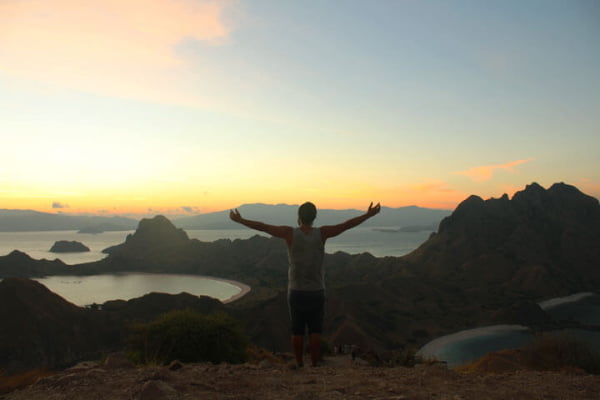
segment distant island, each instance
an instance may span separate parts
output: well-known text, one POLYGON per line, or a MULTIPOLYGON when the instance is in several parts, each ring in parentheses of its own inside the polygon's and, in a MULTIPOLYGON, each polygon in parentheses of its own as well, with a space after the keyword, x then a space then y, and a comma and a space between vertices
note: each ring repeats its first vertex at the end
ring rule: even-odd
POLYGON ((71 241, 61 240, 55 242, 49 251, 55 253, 63 253, 84 252, 88 252, 91 250, 82 243, 77 241, 71 241))

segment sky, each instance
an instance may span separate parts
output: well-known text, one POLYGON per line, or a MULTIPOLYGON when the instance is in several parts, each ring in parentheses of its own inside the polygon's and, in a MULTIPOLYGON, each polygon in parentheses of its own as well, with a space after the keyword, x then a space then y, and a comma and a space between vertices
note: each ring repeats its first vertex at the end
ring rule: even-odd
POLYGON ((311 201, 324 209, 366 208, 372 200, 388 207, 417 206, 452 209, 471 194, 487 198, 510 194, 535 181, 545 187, 563 181, 598 199, 600 191, 600 1, 510 0, 495 1, 361 0, 0 0, 0 208, 108 215, 195 214, 223 210, 247 203, 294 204, 311 201))

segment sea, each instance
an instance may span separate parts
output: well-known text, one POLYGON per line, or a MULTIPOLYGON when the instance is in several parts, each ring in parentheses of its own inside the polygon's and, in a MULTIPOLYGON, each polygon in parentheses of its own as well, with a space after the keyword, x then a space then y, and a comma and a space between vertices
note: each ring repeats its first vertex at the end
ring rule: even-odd
MULTIPOLYGON (((78 276, 56 276, 37 279, 51 290, 77 305, 101 304, 108 300, 119 299, 127 300, 155 291, 173 294, 183 292, 214 297, 226 302, 239 297, 247 288, 241 283, 225 281, 216 277, 207 277, 161 274, 137 274, 111 274, 82 277, 78 276)), ((94 234, 80 233, 76 231, 38 231, 34 232, 0 232, 0 256, 6 255, 17 249, 35 259, 60 260, 69 265, 73 265, 97 261, 107 256, 102 250, 124 242, 133 231, 117 231, 94 234), (90 248, 90 252, 74 253, 53 253, 48 251, 57 240, 78 241, 90 248)), ((352 254, 368 252, 375 256, 401 256, 415 249, 430 237, 431 231, 411 232, 404 232, 357 227, 327 241, 326 252, 333 253, 340 251, 352 254)), ((255 235, 267 235, 248 229, 204 230, 186 230, 188 237, 209 243, 219 239, 247 239, 255 235)))

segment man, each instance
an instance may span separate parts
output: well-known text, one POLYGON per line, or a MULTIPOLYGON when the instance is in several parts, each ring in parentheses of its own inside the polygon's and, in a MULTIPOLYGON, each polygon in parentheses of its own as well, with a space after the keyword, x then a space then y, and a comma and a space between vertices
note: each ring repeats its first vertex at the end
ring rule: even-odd
POLYGON ((323 266, 324 246, 327 239, 338 235, 349 229, 354 227, 380 212, 380 203, 375 206, 371 203, 368 209, 363 215, 356 217, 337 225, 323 226, 319 228, 313 227, 313 223, 316 217, 317 209, 313 203, 308 202, 301 205, 298 210, 298 228, 270 225, 262 222, 243 219, 237 209, 230 211, 230 218, 234 221, 253 229, 265 232, 275 237, 284 239, 287 245, 289 265, 288 270, 288 299, 292 329, 292 347, 294 351, 297 367, 303 367, 303 354, 304 334, 307 327, 310 335, 310 348, 312 365, 316 367, 320 356, 320 343, 323 326, 325 290, 323 266))

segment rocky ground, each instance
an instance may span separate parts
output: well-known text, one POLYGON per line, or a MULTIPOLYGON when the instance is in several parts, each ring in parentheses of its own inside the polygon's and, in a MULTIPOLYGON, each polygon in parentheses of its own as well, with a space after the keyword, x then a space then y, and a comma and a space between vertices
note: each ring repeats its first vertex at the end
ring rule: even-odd
POLYGON ((395 400, 438 399, 458 400, 477 399, 600 399, 600 376, 580 374, 576 371, 564 372, 549 372, 521 371, 498 374, 486 372, 459 373, 448 369, 442 365, 419 365, 414 368, 398 368, 372 367, 360 361, 353 362, 343 356, 327 359, 322 367, 293 369, 287 364, 281 364, 264 361, 257 365, 250 364, 238 365, 187 364, 175 363, 170 366, 158 366, 135 368, 125 363, 100 366, 96 363, 86 363, 42 379, 28 387, 0 396, 1 400, 43 400, 84 399, 88 400, 127 399, 151 400, 190 399, 235 399, 239 400, 260 399, 270 400, 365 399, 395 400))

